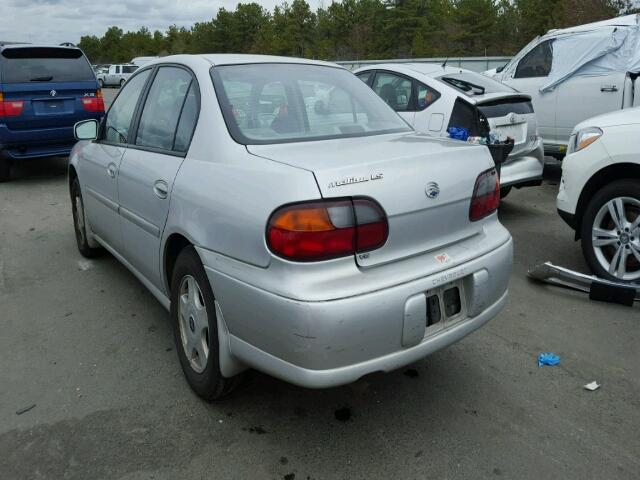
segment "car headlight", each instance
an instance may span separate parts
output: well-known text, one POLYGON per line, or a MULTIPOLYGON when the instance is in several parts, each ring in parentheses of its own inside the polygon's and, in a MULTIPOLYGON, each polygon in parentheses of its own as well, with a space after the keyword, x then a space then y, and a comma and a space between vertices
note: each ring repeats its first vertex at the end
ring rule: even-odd
POLYGON ((574 137, 572 134, 572 140, 569 145, 570 153, 579 151, 587 147, 596 141, 602 136, 603 132, 600 128, 594 127, 590 127, 581 130, 576 133, 574 137))

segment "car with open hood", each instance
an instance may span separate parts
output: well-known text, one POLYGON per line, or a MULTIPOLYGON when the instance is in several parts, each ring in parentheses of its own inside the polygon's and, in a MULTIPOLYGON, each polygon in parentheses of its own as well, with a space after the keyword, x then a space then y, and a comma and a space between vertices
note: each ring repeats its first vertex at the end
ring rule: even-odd
POLYGON ((79 141, 70 158, 69 182, 77 244, 82 255, 93 256, 105 248, 133 272, 170 312, 179 360, 191 388, 207 400, 229 393, 241 372, 251 367, 298 385, 317 388, 346 384, 372 372, 396 370, 464 337, 497 315, 505 304, 512 261, 512 236, 498 221, 499 180, 487 148, 417 134, 370 89, 348 71, 334 64, 290 58, 246 55, 186 55, 160 58, 142 66, 124 85, 101 124, 86 121, 75 126, 79 141), (319 98, 338 89, 345 101, 335 108, 315 109, 319 98))

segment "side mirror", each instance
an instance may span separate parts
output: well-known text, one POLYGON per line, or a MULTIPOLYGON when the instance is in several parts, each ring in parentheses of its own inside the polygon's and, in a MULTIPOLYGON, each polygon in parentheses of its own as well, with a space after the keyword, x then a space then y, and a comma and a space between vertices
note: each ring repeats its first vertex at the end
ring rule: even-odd
POLYGON ((93 119, 81 121, 75 124, 74 129, 74 135, 77 140, 96 140, 98 135, 98 121, 93 119))
POLYGON ((496 73, 500 73, 501 72, 505 69, 506 65, 507 64, 500 66, 496 68, 496 73))

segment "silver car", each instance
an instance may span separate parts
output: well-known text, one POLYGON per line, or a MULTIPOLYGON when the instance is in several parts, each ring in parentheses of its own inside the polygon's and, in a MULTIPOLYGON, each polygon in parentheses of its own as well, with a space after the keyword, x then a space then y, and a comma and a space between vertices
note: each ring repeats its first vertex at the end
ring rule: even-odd
POLYGON ((498 220, 499 182, 487 148, 415 134, 375 93, 345 69, 332 64, 288 58, 239 55, 169 56, 144 65, 124 86, 100 125, 92 120, 75 126, 80 141, 71 154, 69 179, 78 248, 84 256, 93 256, 103 247, 126 265, 170 312, 180 362, 190 386, 204 399, 215 399, 230 391, 243 370, 251 367, 301 386, 320 388, 350 383, 371 372, 395 370, 465 337, 495 316, 505 304, 512 261, 512 239, 498 220), (342 98, 334 107, 315 108, 326 91, 341 92, 342 98))

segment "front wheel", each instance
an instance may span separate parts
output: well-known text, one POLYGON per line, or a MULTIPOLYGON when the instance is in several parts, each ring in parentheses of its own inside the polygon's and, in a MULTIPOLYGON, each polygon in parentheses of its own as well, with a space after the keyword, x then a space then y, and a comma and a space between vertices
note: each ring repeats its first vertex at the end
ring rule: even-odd
POLYGON ((101 79, 98 80, 99 88, 102 89, 104 88, 104 81, 101 79))
POLYGON ((640 278, 640 180, 620 180, 611 183, 600 190, 593 196, 586 209, 582 222, 581 233, 583 254, 592 271, 598 276, 613 280, 628 282, 637 282, 640 278))
POLYGON ((171 284, 171 319, 176 347, 181 365, 187 381, 196 394, 209 401, 220 398, 230 393, 239 381, 240 376, 225 378, 220 371, 217 321, 214 295, 199 257, 193 247, 186 247, 178 256, 173 272, 171 284))

